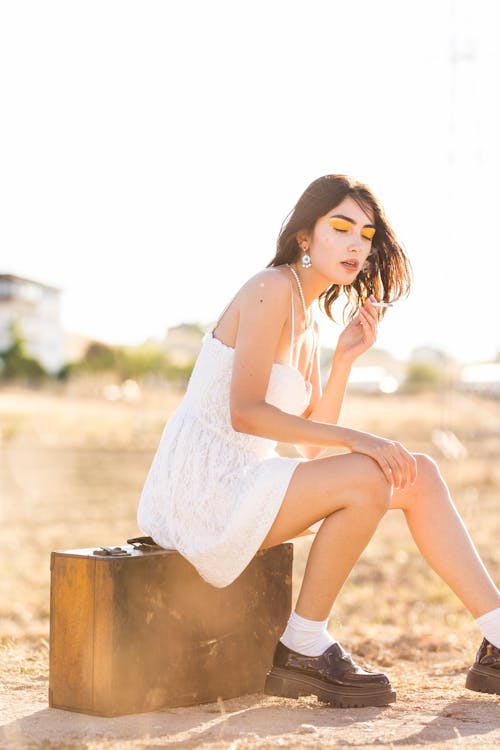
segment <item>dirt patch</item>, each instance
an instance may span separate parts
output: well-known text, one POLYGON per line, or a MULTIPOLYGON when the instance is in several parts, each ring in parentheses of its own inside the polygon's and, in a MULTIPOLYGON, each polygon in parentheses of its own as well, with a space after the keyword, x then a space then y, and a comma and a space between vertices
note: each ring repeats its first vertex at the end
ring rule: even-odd
POLYGON ((417 748, 424 744, 435 748, 474 746, 485 748, 500 747, 500 727, 498 698, 472 693, 463 689, 463 675, 450 672, 428 674, 422 669, 397 668, 390 673, 398 692, 398 702, 386 708, 333 709, 308 697, 295 701, 268 697, 258 694, 197 707, 179 708, 152 713, 106 719, 46 708, 46 684, 19 686, 16 693, 9 696, 9 708, 1 711, 4 726, 0 730, 0 748, 89 749, 195 748, 206 750, 310 747, 417 748))
MULTIPOLYGON (((97 398, 14 391, 0 393, 0 421, 4 441, 0 451, 1 524, 0 529, 0 748, 48 750, 104 750, 189 747, 238 750, 284 747, 442 748, 500 748, 500 697, 472 693, 464 688, 465 673, 481 640, 478 630, 455 596, 425 565, 412 542, 400 513, 388 514, 343 589, 330 620, 330 631, 361 663, 387 671, 398 694, 397 703, 384 708, 332 709, 310 697, 292 701, 256 694, 212 704, 109 719, 105 719, 48 708, 49 559, 51 550, 121 543, 138 532, 134 515, 140 490, 166 418, 177 399, 149 394, 136 404, 107 403, 97 398)), ((453 427, 468 448, 468 458, 458 463, 444 460, 439 462, 460 510, 494 578, 500 581, 500 559, 497 540, 500 534, 500 473, 498 466, 500 403, 457 398, 453 427)), ((351 398, 345 419, 352 426, 374 431, 382 424, 393 424, 392 434, 412 449, 433 452, 430 432, 439 408, 434 396, 409 399, 351 398)), ((311 539, 299 539, 294 546, 294 597, 298 591, 311 539)))

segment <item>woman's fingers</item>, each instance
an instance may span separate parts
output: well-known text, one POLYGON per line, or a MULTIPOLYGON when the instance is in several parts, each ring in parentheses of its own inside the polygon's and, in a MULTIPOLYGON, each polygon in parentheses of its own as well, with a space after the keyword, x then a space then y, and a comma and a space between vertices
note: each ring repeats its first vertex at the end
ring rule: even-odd
POLYGON ((381 448, 373 456, 377 462, 391 485, 398 489, 405 489, 409 484, 413 484, 416 479, 416 460, 401 444, 389 442, 381 448))
POLYGON ((367 312, 365 308, 360 308, 359 313, 360 322, 362 326, 365 333, 369 332, 371 338, 375 341, 377 330, 377 320, 373 318, 371 314, 367 312))
POLYGON ((394 461, 393 456, 389 448, 389 441, 384 441, 384 445, 378 445, 373 451, 367 452, 378 464, 390 485, 397 487, 399 486, 401 479, 400 470, 398 464, 394 461))
POLYGON ((374 296, 372 294, 367 300, 364 307, 378 324, 379 318, 379 309, 381 308, 374 307, 371 303, 376 301, 374 296))
POLYGON ((384 456, 380 455, 375 455, 371 457, 373 457, 376 461, 384 474, 388 482, 391 486, 395 486, 395 482, 393 474, 390 463, 384 456))
POLYGON ((414 484, 417 473, 417 463, 415 458, 401 443, 361 432, 361 437, 352 444, 351 449, 355 452, 359 452, 369 456, 376 461, 390 485, 403 490, 410 484, 414 484))
POLYGON ((402 458, 396 450, 392 458, 392 462, 391 466, 394 478, 394 486, 398 489, 403 489, 406 484, 406 478, 407 476, 406 467, 402 458))
POLYGON ((372 308, 368 308, 368 306, 360 307, 359 313, 361 317, 369 323, 371 327, 376 328, 378 324, 378 319, 377 314, 372 308))
POLYGON ((415 482, 416 478, 416 460, 413 455, 408 452, 401 444, 396 442, 394 444, 396 451, 395 461, 397 462, 399 468, 400 482, 398 489, 404 489, 415 482))
POLYGON ((417 461, 414 455, 405 451, 407 455, 407 458, 409 466, 409 482, 412 486, 414 484, 417 478, 417 461))

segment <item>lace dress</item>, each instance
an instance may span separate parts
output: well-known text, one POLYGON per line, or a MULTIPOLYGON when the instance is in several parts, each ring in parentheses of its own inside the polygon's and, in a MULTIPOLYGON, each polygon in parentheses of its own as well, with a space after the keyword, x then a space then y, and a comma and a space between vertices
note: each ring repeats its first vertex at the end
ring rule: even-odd
MULTIPOLYGON (((293 473, 303 459, 278 456, 275 451, 276 443, 265 438, 237 432, 232 428, 230 416, 230 387, 234 350, 220 341, 211 332, 206 334, 183 400, 166 425, 143 488, 137 515, 139 527, 162 547, 177 550, 194 565, 202 577, 212 585, 222 587, 231 583, 245 568, 261 545, 279 510, 293 473)), ((291 363, 292 350, 290 346, 290 364, 273 363, 265 401, 284 411, 298 416, 304 412, 310 400, 311 385, 291 363)), ((293 339, 293 305, 292 301, 292 343, 293 339)))

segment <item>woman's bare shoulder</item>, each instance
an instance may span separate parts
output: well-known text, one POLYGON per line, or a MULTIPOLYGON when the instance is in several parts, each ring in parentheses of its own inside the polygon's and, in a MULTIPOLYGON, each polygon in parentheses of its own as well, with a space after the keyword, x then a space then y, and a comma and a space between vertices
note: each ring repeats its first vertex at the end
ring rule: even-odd
MULTIPOLYGON (((235 364, 243 362, 245 373, 255 366, 260 372, 266 370, 266 362, 270 369, 276 357, 276 351, 283 328, 290 314, 291 286, 285 269, 270 268, 259 272, 249 279, 241 290, 239 296, 237 329, 235 364)), ((247 382, 245 386, 246 391, 250 386, 247 382)))
POLYGON ((246 282, 240 291, 242 297, 242 301, 251 298, 253 299, 256 293, 262 297, 262 295, 270 301, 280 302, 289 299, 290 295, 290 282, 285 271, 280 268, 266 268, 253 276, 246 282))

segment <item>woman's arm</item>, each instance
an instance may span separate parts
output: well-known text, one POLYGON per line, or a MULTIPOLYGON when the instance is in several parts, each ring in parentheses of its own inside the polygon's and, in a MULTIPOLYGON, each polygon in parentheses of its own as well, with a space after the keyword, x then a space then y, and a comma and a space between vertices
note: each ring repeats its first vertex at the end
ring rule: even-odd
POLYGON ((237 431, 260 436, 276 441, 308 446, 327 447, 339 447, 369 455, 376 460, 390 483, 394 483, 393 475, 405 482, 409 480, 414 463, 413 458, 402 446, 389 440, 347 428, 286 413, 265 401, 269 381, 278 345, 289 311, 289 283, 286 276, 265 271, 250 280, 240 294, 238 310, 238 324, 231 384, 230 407, 233 428, 237 431))
MULTIPOLYGON (((319 368, 319 359, 315 364, 315 386, 313 390, 311 406, 304 416, 310 419, 331 424, 337 424, 341 410, 350 373, 354 360, 372 346, 376 339, 378 320, 378 313, 369 300, 346 327, 339 338, 335 351, 329 376, 323 394, 321 388, 319 368)), ((312 446, 298 449, 306 458, 314 458, 322 453, 322 449, 312 446)))
POLYGON ((285 275, 277 274, 274 270, 262 272, 248 282, 240 293, 238 309, 238 328, 236 337, 230 399, 231 420, 234 430, 264 437, 281 442, 304 445, 325 446, 335 445, 347 447, 345 430, 286 413, 265 401, 272 368, 281 335, 289 314, 290 304, 290 284, 285 275))
MULTIPOLYGON (((310 407, 303 416, 309 419, 330 424, 337 424, 344 398, 352 363, 336 350, 332 362, 330 373, 323 393, 322 390, 320 374, 319 351, 315 359, 312 379, 313 389, 310 407)), ((316 446, 296 446, 300 453, 308 459, 316 458, 325 450, 316 446)))

